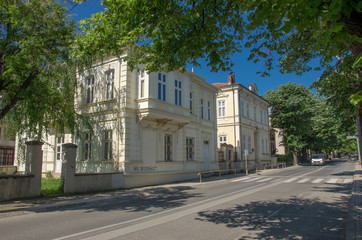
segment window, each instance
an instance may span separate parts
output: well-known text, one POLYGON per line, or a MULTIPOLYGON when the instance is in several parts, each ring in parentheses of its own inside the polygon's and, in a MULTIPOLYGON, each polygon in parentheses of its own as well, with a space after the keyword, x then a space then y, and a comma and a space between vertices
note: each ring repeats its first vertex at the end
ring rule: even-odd
POLYGON ((251 145, 251 138, 252 137, 248 136, 248 152, 251 153, 252 152, 251 145))
POLYGON ((220 100, 222 101, 218 101, 218 116, 221 117, 225 116, 225 100, 220 100))
POLYGON ((158 99, 164 101, 166 101, 166 75, 159 73, 158 74, 158 99))
POLYGON ((247 103, 246 106, 246 114, 248 119, 250 119, 249 107, 249 103, 247 103))
POLYGON ((145 87, 145 71, 143 70, 142 69, 139 73, 139 97, 142 98, 144 97, 145 87))
POLYGON ((192 115, 193 111, 193 95, 191 91, 190 93, 190 112, 192 115))
POLYGON ((12 148, 0 148, 0 166, 7 165, 13 165, 14 163, 14 149, 12 148))
POLYGON ((62 145, 64 142, 64 136, 58 136, 56 142, 56 160, 63 160, 61 159, 62 153, 62 145))
POLYGON ((182 106, 182 85, 181 81, 175 80, 175 104, 179 106, 182 106))
POLYGON ((254 119, 255 123, 257 120, 257 116, 256 112, 256 110, 257 112, 256 107, 254 107, 254 119))
POLYGON ((208 110, 207 108, 208 116, 208 118, 207 118, 210 122, 211 118, 211 103, 209 100, 207 103, 208 110))
POLYGON ((263 123, 263 118, 264 120, 263 116, 263 112, 264 111, 260 110, 260 122, 263 123))
POLYGON ((265 121, 264 124, 267 125, 268 125, 268 121, 267 114, 268 113, 264 112, 264 115, 265 119, 264 117, 265 121))
POLYGON ((262 138, 262 154, 264 154, 265 153, 264 148, 264 140, 262 138))
POLYGON ((90 134, 91 133, 85 133, 84 136, 84 161, 91 160, 91 156, 92 144, 91 145, 92 138, 90 134))
POLYGON ((86 89, 87 93, 86 91, 86 103, 88 104, 93 102, 94 86, 94 76, 93 76, 86 78, 86 84, 87 84, 86 89))
POLYGON ((104 132, 104 160, 107 161, 113 160, 112 159, 112 130, 107 130, 105 131, 104 132))
POLYGON ((194 139, 192 138, 186 138, 186 160, 189 161, 193 161, 194 159, 194 150, 193 152, 194 146, 194 139))
POLYGON ((243 153, 246 149, 246 139, 244 134, 242 137, 242 145, 243 153))
POLYGON ((170 135, 165 135, 164 140, 164 160, 167 161, 172 161, 172 136, 170 135))
POLYGON ((106 100, 108 100, 113 99, 114 95, 113 93, 114 91, 114 70, 111 71, 107 72, 106 73, 106 95, 105 93, 106 100))
POLYGON ((227 143, 227 136, 225 135, 220 135, 219 138, 219 143, 220 145, 224 143, 227 143))
POLYGON ((200 110, 201 117, 203 120, 204 116, 204 110, 203 99, 201 99, 200 102, 200 107, 201 105, 200 110))
POLYGON ((245 117, 244 116, 244 102, 242 101, 240 102, 241 108, 241 116, 245 117))

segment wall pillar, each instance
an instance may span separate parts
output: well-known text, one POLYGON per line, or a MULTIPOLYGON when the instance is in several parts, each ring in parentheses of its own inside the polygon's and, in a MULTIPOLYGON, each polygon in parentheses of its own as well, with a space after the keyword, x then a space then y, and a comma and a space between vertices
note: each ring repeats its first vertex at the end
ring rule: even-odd
POLYGON ((33 174, 34 176, 32 183, 30 186, 29 192, 32 192, 34 196, 40 196, 41 192, 41 188, 42 166, 42 161, 43 153, 41 148, 42 148, 43 143, 39 141, 27 141, 26 144, 27 145, 26 152, 26 164, 27 168, 25 173, 28 174, 33 174))
POLYGON ((72 143, 66 143, 62 145, 63 149, 63 160, 62 165, 61 180, 61 184, 63 188, 63 192, 66 193, 72 192, 71 188, 74 182, 75 176, 76 159, 77 153, 77 145, 76 145, 72 143))

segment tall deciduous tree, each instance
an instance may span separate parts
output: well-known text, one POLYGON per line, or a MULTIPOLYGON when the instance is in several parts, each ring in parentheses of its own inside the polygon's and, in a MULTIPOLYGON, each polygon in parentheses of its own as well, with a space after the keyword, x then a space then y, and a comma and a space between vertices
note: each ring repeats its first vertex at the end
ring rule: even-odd
MULTIPOLYGON (((250 48, 250 55, 248 59, 256 63, 261 61, 265 64, 266 70, 260 74, 266 76, 269 70, 278 67, 282 73, 293 72, 299 74, 317 68, 336 68, 337 59, 342 62, 347 58, 351 58, 349 69, 358 80, 362 74, 362 2, 357 0, 258 0, 254 1, 246 0, 216 0, 212 1, 196 0, 175 1, 163 0, 152 1, 146 0, 104 0, 103 4, 107 7, 105 11, 96 14, 91 18, 83 21, 83 30, 85 34, 77 40, 77 53, 80 58, 86 56, 119 55, 125 48, 135 53, 127 59, 129 64, 134 66, 138 62, 143 63, 149 71, 156 71, 160 70, 169 71, 185 67, 187 63, 199 66, 198 59, 204 58, 213 71, 224 70, 230 70, 234 64, 229 59, 230 54, 240 52, 245 48, 250 48)), ((354 90, 346 95, 347 99, 354 93, 355 99, 361 99, 362 89, 362 82, 358 82, 354 90)), ((358 118, 362 121, 362 101, 358 106, 358 118)))
POLYGON ((310 138, 313 136, 313 121, 314 111, 317 100, 313 93, 304 86, 289 82, 285 85, 280 86, 274 90, 269 90, 264 97, 270 102, 271 108, 271 128, 281 128, 283 140, 285 145, 291 148, 293 153, 294 163, 298 165, 298 159, 297 157, 300 152, 308 146, 310 138))
POLYGON ((362 51, 361 2, 352 0, 308 0, 304 1, 294 0, 279 0, 261 1, 235 0, 229 1, 221 0, 209 1, 197 0, 175 1, 161 0, 157 1, 139 0, 104 0, 102 4, 107 7, 105 11, 96 14, 91 18, 82 22, 85 35, 78 40, 80 54, 119 54, 125 47, 130 48, 136 53, 130 63, 140 62, 145 63, 150 70, 160 69, 173 70, 183 67, 188 63, 198 65, 198 58, 205 58, 214 71, 229 69, 232 64, 229 58, 230 54, 241 51, 243 47, 251 48, 250 60, 258 61, 265 58, 265 63, 269 70, 273 67, 275 60, 283 72, 293 71, 299 74, 312 68, 309 64, 313 58, 319 58, 322 66, 334 62, 332 58, 338 55, 342 59, 352 53, 355 59, 362 51))
POLYGON ((0 119, 6 118, 12 128, 17 131, 25 131, 34 133, 39 136, 43 128, 52 127, 61 132, 66 126, 72 131, 77 123, 77 116, 74 109, 75 70, 74 65, 69 62, 69 51, 74 39, 74 24, 69 17, 68 10, 56 0, 1 0, 0 5, 0 93, 1 97, 0 108, 0 119))

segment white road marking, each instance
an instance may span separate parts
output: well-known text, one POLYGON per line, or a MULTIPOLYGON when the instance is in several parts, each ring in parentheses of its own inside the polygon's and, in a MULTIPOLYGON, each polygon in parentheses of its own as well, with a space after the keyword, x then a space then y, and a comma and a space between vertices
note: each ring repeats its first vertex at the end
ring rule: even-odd
POLYGON ((321 178, 319 178, 311 182, 314 183, 319 183, 323 181, 325 179, 321 178))
POLYGON ((299 178, 297 177, 295 177, 284 181, 285 183, 289 183, 296 180, 297 179, 299 178))
POLYGON ((344 182, 342 183, 352 183, 353 181, 353 179, 344 179, 344 182))
POLYGON ((259 180, 256 182, 263 182, 268 181, 274 178, 266 178, 264 179, 259 180))
POLYGON ((304 183, 310 180, 310 178, 307 178, 303 179, 297 182, 300 183, 304 183))
POLYGON ((333 178, 329 180, 328 179, 327 183, 337 183, 338 179, 339 178, 333 178))
POLYGON ((242 178, 236 179, 231 181, 231 182, 235 182, 244 181, 248 179, 250 179, 250 177, 244 177, 242 178))
POLYGON ((261 178, 258 177, 254 178, 244 181, 245 182, 250 182, 255 181, 260 179, 261 178))

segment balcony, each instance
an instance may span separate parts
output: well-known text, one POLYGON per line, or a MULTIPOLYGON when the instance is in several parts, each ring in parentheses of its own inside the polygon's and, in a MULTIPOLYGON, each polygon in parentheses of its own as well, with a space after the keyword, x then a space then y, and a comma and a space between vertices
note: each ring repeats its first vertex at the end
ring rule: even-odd
POLYGON ((150 121, 156 122, 159 125, 163 126, 167 124, 182 126, 187 125, 190 121, 190 111, 189 109, 165 102, 153 99, 148 98, 146 99, 137 99, 138 108, 137 109, 139 122, 150 121))

